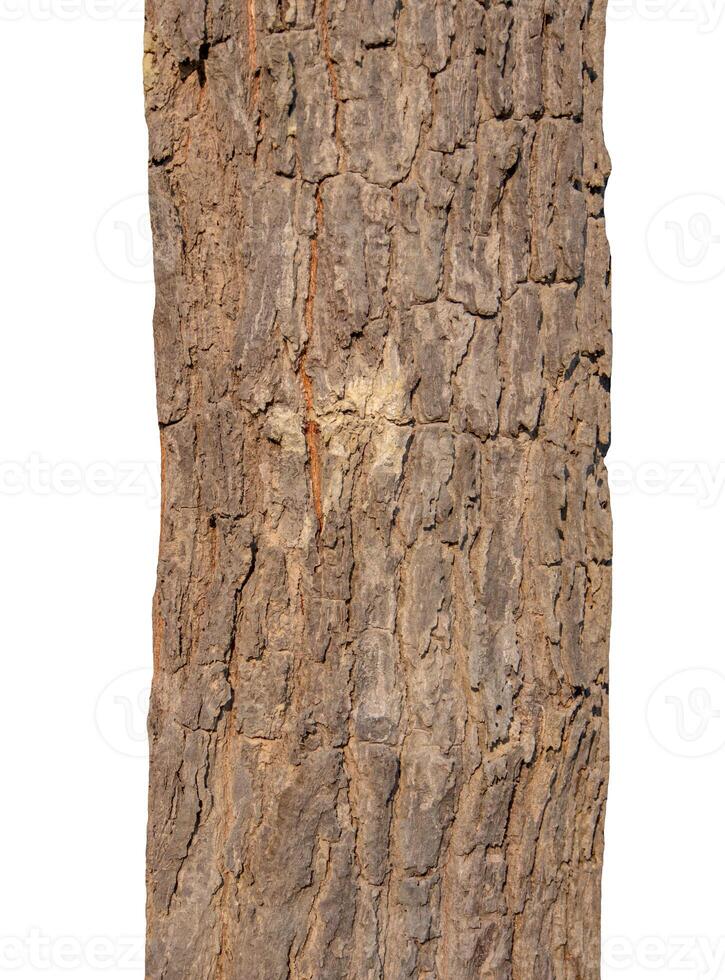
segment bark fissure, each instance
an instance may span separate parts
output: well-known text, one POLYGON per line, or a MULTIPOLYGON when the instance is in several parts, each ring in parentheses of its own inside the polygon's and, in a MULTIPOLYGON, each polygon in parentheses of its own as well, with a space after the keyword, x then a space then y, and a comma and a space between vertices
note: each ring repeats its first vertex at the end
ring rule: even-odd
POLYGON ((260 84, 257 54, 257 34, 255 4, 255 0, 246 0, 247 22, 248 46, 250 100, 252 113, 256 111, 259 99, 260 84))
POLYGON ((310 481, 314 510, 317 522, 317 536, 322 533, 324 522, 322 498, 322 469, 320 439, 320 427, 315 414, 313 383, 306 366, 308 349, 314 337, 315 321, 315 303, 316 297, 319 254, 319 237, 322 231, 324 216, 321 194, 318 186, 315 201, 315 230, 310 242, 309 277, 305 307, 305 317, 306 339, 299 361, 298 370, 302 386, 306 417, 304 425, 310 475, 310 481))

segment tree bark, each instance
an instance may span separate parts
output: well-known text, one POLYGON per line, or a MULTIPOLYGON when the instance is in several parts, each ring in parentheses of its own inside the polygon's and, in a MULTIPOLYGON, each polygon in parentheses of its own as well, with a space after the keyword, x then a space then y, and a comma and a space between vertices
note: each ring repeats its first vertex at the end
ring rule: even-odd
POLYGON ((155 329, 164 490, 155 627, 155 676, 152 695, 147 977, 169 980, 468 980, 590 980, 599 976, 599 903, 607 772, 607 668, 611 558, 610 514, 603 458, 609 442, 609 260, 602 210, 608 163, 600 129, 605 0, 148 0, 145 66, 157 290, 155 329))

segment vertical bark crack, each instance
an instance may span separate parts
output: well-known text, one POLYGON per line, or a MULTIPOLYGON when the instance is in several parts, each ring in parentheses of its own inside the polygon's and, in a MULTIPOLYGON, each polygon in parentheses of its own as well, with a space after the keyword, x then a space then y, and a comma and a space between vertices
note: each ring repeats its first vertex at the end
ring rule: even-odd
POLYGON ((320 0, 320 24, 323 52, 330 80, 332 95, 337 104, 339 101, 339 85, 336 68, 332 57, 329 30, 329 0, 320 0))
POLYGON ((260 82, 257 49, 257 34, 256 19, 255 0, 247 0, 246 8, 247 16, 248 51, 250 82, 250 99, 252 112, 256 110, 259 99, 260 82))
POLYGON ((319 238, 321 233, 324 213, 320 187, 318 185, 315 202, 315 232, 310 242, 309 277, 305 313, 306 340, 299 362, 299 375, 302 387, 306 413, 305 430, 310 480, 313 504, 317 522, 317 537, 322 533, 324 522, 322 498, 322 468, 320 444, 320 427, 315 414, 313 385, 312 380, 306 368, 309 347, 314 337, 315 317, 315 304, 317 289, 319 253, 319 238))

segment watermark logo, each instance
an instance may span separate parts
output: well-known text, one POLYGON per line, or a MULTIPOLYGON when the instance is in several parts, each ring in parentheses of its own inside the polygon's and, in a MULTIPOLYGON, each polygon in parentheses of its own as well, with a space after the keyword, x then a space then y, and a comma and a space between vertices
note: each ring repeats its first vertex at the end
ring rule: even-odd
POLYGON ((123 674, 116 678, 104 688, 96 703, 95 718, 97 729, 109 747, 120 754, 135 758, 148 758, 148 745, 146 725, 152 677, 151 668, 140 668, 123 674))
POLYGON ((85 464, 72 461, 50 461, 33 452, 25 460, 0 460, 0 496, 75 496, 82 493, 88 493, 94 496, 126 496, 143 497, 150 507, 157 507, 160 500, 160 463, 149 461, 123 461, 112 463, 108 461, 95 461, 85 464))
POLYGON ((699 33, 712 33, 718 26, 721 20, 723 5, 721 0, 609 0, 607 15, 608 21, 613 22, 627 21, 636 18, 649 22, 666 22, 681 25, 693 25, 699 33))
POLYGON ((142 937, 119 937, 99 936, 84 938, 73 936, 49 936, 40 929, 34 928, 22 936, 0 936, 0 971, 5 972, 34 970, 51 971, 97 970, 101 971, 132 970, 138 972, 143 969, 144 957, 144 941, 142 937))
POLYGON ((647 249, 653 264, 667 277, 678 282, 701 283, 714 279, 725 271, 725 202, 716 196, 705 194, 690 194, 678 198, 668 203, 657 212, 649 224, 647 232, 647 249))
POLYGON ((711 755, 725 746, 725 676, 713 670, 705 668, 695 668, 678 672, 661 683, 652 694, 647 705, 647 721, 651 734, 660 746, 673 755, 688 758, 693 758, 711 755))
POLYGON ((143 20, 143 0, 0 0, 0 20, 8 21, 31 20, 40 22, 49 21, 65 21, 76 22, 80 20, 105 21, 138 22, 143 20))
POLYGON ((602 962, 607 971, 635 971, 637 977, 641 971, 679 971, 686 971, 702 980, 721 980, 725 966, 725 937, 685 936, 662 937, 658 936, 641 937, 635 940, 623 935, 604 940, 602 952, 602 962))
POLYGON ((613 496, 620 496, 632 493, 640 493, 647 496, 669 495, 689 498, 704 510, 718 505, 725 488, 725 462, 684 461, 646 462, 634 465, 621 461, 613 460, 608 462, 609 485, 613 496))
POLYGON ((116 277, 126 282, 146 284, 153 282, 153 246, 147 194, 142 193, 127 197, 109 208, 98 223, 95 235, 96 252, 106 268, 116 277))

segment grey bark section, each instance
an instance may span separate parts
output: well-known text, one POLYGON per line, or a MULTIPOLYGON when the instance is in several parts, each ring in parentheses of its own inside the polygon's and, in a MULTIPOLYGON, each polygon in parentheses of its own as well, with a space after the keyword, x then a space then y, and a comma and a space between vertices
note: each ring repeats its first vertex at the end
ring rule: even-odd
POLYGON ((145 66, 157 291, 155 328, 164 489, 155 629, 148 876, 148 978, 169 980, 591 980, 599 976, 599 903, 607 771, 607 669, 611 558, 610 514, 603 458, 609 443, 609 259, 601 205, 609 167, 601 130, 604 0, 148 0, 145 66))

